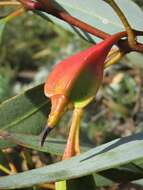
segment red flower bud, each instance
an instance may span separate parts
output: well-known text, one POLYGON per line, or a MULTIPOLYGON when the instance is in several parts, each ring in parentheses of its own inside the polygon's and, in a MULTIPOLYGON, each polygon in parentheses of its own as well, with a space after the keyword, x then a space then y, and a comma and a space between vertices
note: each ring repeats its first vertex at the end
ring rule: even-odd
POLYGON ((125 32, 121 32, 111 36, 102 42, 95 45, 64 60, 55 66, 53 70, 49 75, 44 88, 45 95, 51 99, 52 105, 51 112, 48 119, 48 127, 53 128, 57 123, 62 114, 69 103, 72 103, 74 107, 81 108, 85 107, 95 96, 102 82, 103 77, 104 63, 107 56, 112 46, 121 38, 125 36, 125 32))

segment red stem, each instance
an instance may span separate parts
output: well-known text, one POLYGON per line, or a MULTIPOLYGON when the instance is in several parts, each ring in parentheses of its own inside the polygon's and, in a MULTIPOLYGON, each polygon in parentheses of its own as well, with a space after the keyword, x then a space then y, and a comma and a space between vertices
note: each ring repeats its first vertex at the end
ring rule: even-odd
MULTIPOLYGON (((62 20, 87 32, 102 39, 106 39, 111 35, 105 32, 90 25, 72 16, 66 12, 67 11, 57 9, 53 4, 52 1, 46 0, 39 0, 38 2, 34 2, 31 0, 17 0, 20 1, 22 3, 27 10, 35 10, 35 9, 47 12, 47 13, 52 15, 62 20)), ((127 40, 119 40, 118 47, 119 45, 119 48, 126 52, 135 51, 142 52, 143 54, 143 45, 139 43, 137 43, 137 45, 131 48, 127 40)), ((138 31, 134 30, 135 35, 141 36, 143 35, 143 31, 138 31)), ((126 35, 124 36, 127 36, 127 34, 125 30, 126 35)))
POLYGON ((105 39, 107 38, 111 35, 98 29, 76 18, 63 11, 60 12, 57 12, 55 16, 65 21, 70 24, 75 26, 89 33, 94 35, 95 36, 100 37, 98 38, 105 39))
POLYGON ((81 29, 102 39, 105 39, 109 37, 111 35, 94 27, 70 15, 66 12, 62 10, 63 11, 61 11, 57 9, 48 1, 43 0, 39 0, 39 2, 34 2, 31 0, 17 0, 22 3, 24 7, 28 10, 35 10, 35 9, 47 12, 47 13, 52 15, 68 23, 81 29))

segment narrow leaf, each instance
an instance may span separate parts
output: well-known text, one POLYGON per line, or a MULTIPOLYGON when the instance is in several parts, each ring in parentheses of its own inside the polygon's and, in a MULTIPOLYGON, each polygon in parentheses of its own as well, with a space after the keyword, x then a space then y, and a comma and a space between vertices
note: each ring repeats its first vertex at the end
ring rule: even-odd
POLYGON ((17 146, 15 144, 8 140, 5 140, 0 138, 0 150, 3 149, 12 147, 17 146))
POLYGON ((0 105, 0 118, 4 118, 0 120, 0 130, 2 131, 19 132, 27 134, 39 134, 43 127, 45 126, 50 108, 50 103, 49 99, 46 98, 43 93, 43 85, 40 85, 36 87, 29 90, 25 92, 6 101, 0 105))
MULTIPOLYGON (((118 17, 111 7, 110 7, 102 0, 89 0, 91 1, 85 0, 79 0, 75 1, 71 0, 57 0, 56 2, 56 6, 60 8, 62 7, 65 10, 70 14, 87 23, 109 33, 115 33, 124 30, 124 28, 118 17)), ((139 30, 142 30, 142 23, 143 13, 139 7, 132 1, 124 0, 117 0, 117 2, 119 6, 122 10, 133 27, 139 30)), ((76 27, 71 26, 60 20, 46 13, 38 11, 36 11, 39 15, 48 20, 50 20, 55 23, 61 26, 65 29, 78 34, 81 38, 81 36, 89 41, 97 40, 98 39, 89 34, 76 28, 76 27)))
POLYGON ((0 180, 0 188, 3 189, 9 189, 9 188, 13 189, 31 186, 36 184, 54 181, 57 181, 65 179, 72 179, 78 177, 85 176, 95 172, 99 172, 104 171, 111 168, 116 168, 114 167, 125 165, 125 164, 135 162, 136 160, 143 159, 143 133, 139 133, 131 136, 119 139, 113 141, 90 150, 80 156, 74 157, 72 159, 59 162, 59 163, 54 164, 44 167, 21 173, 11 176, 5 177, 1 177, 0 180))
MULTIPOLYGON (((43 147, 40 146, 39 141, 39 136, 34 135, 13 133, 10 133, 3 135, 3 139, 4 138, 11 142, 22 146, 25 147, 39 151, 46 152, 57 155, 62 155, 64 151, 66 143, 66 141, 64 140, 59 140, 52 138, 47 138, 43 147)), ((81 151, 84 152, 90 149, 90 147, 87 147, 81 146, 81 151)))

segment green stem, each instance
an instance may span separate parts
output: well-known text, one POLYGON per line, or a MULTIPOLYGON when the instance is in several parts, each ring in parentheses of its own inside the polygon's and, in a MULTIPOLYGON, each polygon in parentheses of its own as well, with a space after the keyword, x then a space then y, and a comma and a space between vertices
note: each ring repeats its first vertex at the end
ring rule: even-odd
POLYGON ((83 109, 81 108, 82 109, 78 108, 75 108, 73 112, 72 121, 70 129, 68 138, 66 146, 63 157, 63 160, 71 158, 72 156, 80 154, 79 136, 80 124, 81 119, 83 114, 83 109))
POLYGON ((133 47, 137 44, 135 39, 136 39, 134 32, 127 19, 122 11, 118 6, 115 1, 116 0, 103 0, 110 5, 114 10, 117 14, 122 22, 124 26, 128 36, 128 41, 130 46, 133 47))
POLYGON ((60 181, 55 183, 55 190, 67 190, 66 181, 64 180, 65 181, 60 181))

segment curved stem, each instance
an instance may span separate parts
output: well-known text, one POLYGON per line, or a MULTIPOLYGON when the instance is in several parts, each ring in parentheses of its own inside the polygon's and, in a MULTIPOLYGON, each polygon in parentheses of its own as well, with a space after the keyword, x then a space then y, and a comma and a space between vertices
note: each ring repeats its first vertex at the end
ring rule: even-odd
POLYGON ((118 6, 115 1, 116 0, 103 0, 110 5, 114 10, 117 14, 122 22, 128 35, 128 40, 131 47, 135 45, 136 45, 136 40, 135 40, 136 38, 134 32, 127 19, 122 11, 118 6))
MULTIPOLYGON (((69 134, 66 147, 64 152, 62 160, 68 159, 75 155, 81 154, 80 153, 79 137, 80 123, 83 112, 83 109, 78 108, 74 108, 72 119, 72 123, 71 125, 69 134)), ((64 181, 60 181, 55 183, 56 189, 57 190, 64 190, 68 189, 65 187, 67 186, 66 184, 66 180, 62 180, 64 181)))
MULTIPOLYGON (((39 0, 39 3, 41 3, 41 10, 47 12, 47 13, 57 17, 58 18, 68 23, 73 26, 75 26, 89 33, 102 39, 105 39, 109 37, 111 35, 107 33, 88 24, 74 17, 65 11, 63 10, 58 10, 51 1, 47 0, 39 0)), ((136 45, 135 36, 140 35, 142 36, 143 35, 143 31, 139 31, 133 30, 132 29, 129 24, 127 20, 122 12, 118 6, 113 2, 114 6, 118 11, 117 13, 119 14, 122 20, 123 23, 124 21, 124 26, 127 28, 126 35, 129 35, 129 44, 127 40, 123 41, 119 40, 120 42, 118 45, 120 49, 127 52, 134 51, 143 52, 143 48, 142 45, 137 44, 136 45)), ((105 1, 109 1, 108 0, 105 0, 105 1)), ((113 0, 109 0, 110 1, 112 1, 113 0)))
MULTIPOLYGON (((27 10, 38 10, 46 12, 66 22, 71 25, 75 26, 89 33, 102 39, 105 39, 112 35, 103 31, 84 22, 80 20, 75 17, 74 17, 64 10, 60 10, 56 7, 55 6, 52 2, 53 1, 45 0, 40 0, 37 2, 35 2, 31 0, 17 0, 23 4, 23 6, 27 8, 27 10)), ((143 31, 139 31, 133 30, 136 36, 137 35, 143 35, 143 31)))
MULTIPOLYGON (((105 39, 112 35, 105 32, 90 25, 70 15, 70 14, 63 10, 59 10, 52 2, 53 1, 45 0, 40 0, 37 2, 35 2, 31 0, 19 0, 17 1, 21 2, 24 7, 28 10, 38 10, 46 12, 64 21, 73 26, 75 26, 89 33, 102 39, 105 39)), ((119 43, 117 44, 120 49, 126 52, 134 51, 143 52, 143 48, 141 44, 138 44, 133 46, 129 44, 127 40, 119 40, 119 43)), ((143 36, 143 31, 139 31, 133 30, 135 36, 143 36)), ((130 31, 130 25, 129 25, 127 19, 126 22, 125 20, 127 26, 128 24, 129 26, 128 30, 127 28, 128 33, 132 32, 132 28, 130 31)), ((131 34, 129 38, 133 39, 133 35, 131 34)), ((109 0, 105 0, 103 1, 107 1, 109 0)), ((132 40, 135 41, 135 40, 136 39, 132 40)), ((130 44, 132 41, 131 39, 131 41, 130 44)), ((124 15, 123 16, 124 18, 124 15)))
POLYGON ((75 26, 89 33, 102 39, 105 39, 109 37, 111 35, 107 33, 92 26, 78 19, 66 12, 67 11, 57 9, 51 1, 47 0, 40 0, 37 2, 35 2, 31 0, 17 0, 28 10, 40 10, 52 15, 68 23, 73 26, 75 26))
POLYGON ((83 112, 83 109, 77 108, 75 108, 73 112, 72 121, 68 138, 67 143, 63 157, 63 160, 68 159, 71 157, 80 153, 79 139, 79 135, 80 123, 83 112))

